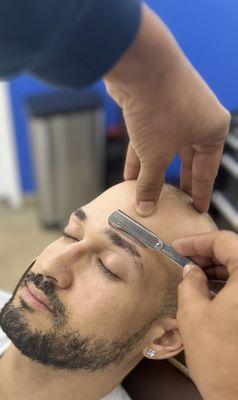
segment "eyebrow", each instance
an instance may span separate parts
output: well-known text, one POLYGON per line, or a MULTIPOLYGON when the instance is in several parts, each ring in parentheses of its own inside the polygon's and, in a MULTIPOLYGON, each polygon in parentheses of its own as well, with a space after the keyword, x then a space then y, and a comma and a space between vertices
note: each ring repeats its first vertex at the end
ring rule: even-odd
POLYGON ((129 253, 134 257, 141 258, 141 256, 136 247, 136 246, 120 236, 120 235, 111 229, 109 228, 110 229, 106 229, 105 233, 113 244, 121 248, 129 253))
POLYGON ((139 271, 141 275, 144 275, 144 269, 143 265, 141 261, 141 255, 134 244, 125 239, 111 228, 109 228, 104 231, 104 232, 110 240, 112 244, 122 249, 130 254, 133 258, 137 258, 140 262, 135 264, 139 267, 139 271))
POLYGON ((82 208, 78 208, 73 214, 74 215, 82 222, 86 222, 88 218, 86 213, 85 212, 82 208))

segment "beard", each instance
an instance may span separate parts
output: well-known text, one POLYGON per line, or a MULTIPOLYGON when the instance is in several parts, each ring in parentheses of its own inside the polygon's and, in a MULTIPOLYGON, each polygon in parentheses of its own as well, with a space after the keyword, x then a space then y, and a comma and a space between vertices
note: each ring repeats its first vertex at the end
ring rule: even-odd
POLYGON ((31 270, 34 263, 32 263, 23 276, 15 289, 12 297, 9 301, 2 309, 0 313, 0 325, 2 329, 18 350, 25 356, 44 365, 53 367, 57 369, 74 370, 82 370, 94 371, 102 369, 113 363, 117 365, 121 362, 127 353, 131 351, 138 342, 142 339, 153 323, 154 319, 149 321, 139 330, 131 335, 126 339, 111 341, 102 339, 98 339, 92 336, 82 336, 78 330, 69 329, 68 322, 69 317, 65 307, 58 297, 54 284, 48 280, 41 274, 35 273, 31 270), (18 288, 24 288, 30 282, 34 284, 38 289, 42 291, 49 301, 52 309, 52 321, 50 329, 46 331, 31 328, 26 317, 26 313, 32 314, 36 311, 20 297, 20 306, 16 307, 13 303, 18 293, 18 288))

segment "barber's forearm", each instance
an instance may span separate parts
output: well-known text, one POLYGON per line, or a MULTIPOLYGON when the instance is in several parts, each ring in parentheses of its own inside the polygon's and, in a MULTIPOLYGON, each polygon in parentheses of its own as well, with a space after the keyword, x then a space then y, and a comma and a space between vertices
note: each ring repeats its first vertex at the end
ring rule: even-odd
MULTIPOLYGON (((163 102, 168 96, 168 103, 162 105, 160 112, 163 112, 163 107, 172 107, 171 97, 166 95, 172 93, 174 102, 179 101, 181 108, 185 108, 190 107, 190 93, 197 93, 197 98, 203 98, 204 108, 204 114, 208 108, 211 113, 214 109, 214 118, 217 118, 217 109, 218 103, 216 97, 212 92, 185 55, 168 28, 158 16, 147 6, 143 4, 142 9, 142 20, 140 29, 134 41, 127 51, 121 58, 117 64, 105 77, 105 82, 109 89, 109 92, 119 104, 123 107, 123 101, 128 99, 131 96, 135 98, 137 102, 143 102, 146 97, 147 101, 156 102, 157 110, 160 105, 157 92, 164 93, 163 102), (188 92, 182 99, 181 94, 181 90, 180 86, 184 88, 184 92, 188 92)), ((192 106, 196 105, 192 102, 192 106)))
POLYGON ((164 81, 171 73, 175 73, 184 65, 185 57, 171 33, 159 17, 152 12, 146 5, 143 5, 142 20, 140 29, 133 43, 127 51, 121 58, 117 65, 105 76, 105 82, 116 86, 128 93, 132 92, 138 94, 150 91, 152 87, 159 88, 164 81))

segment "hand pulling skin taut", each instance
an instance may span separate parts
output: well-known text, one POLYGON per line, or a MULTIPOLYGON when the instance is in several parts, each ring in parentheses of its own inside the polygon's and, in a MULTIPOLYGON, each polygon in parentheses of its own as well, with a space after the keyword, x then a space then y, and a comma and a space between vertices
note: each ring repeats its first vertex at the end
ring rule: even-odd
MULTIPOLYGON (((164 241, 159 237, 139 223, 134 220, 120 210, 117 210, 109 216, 108 222, 111 227, 122 232, 127 235, 128 235, 144 246, 155 251, 159 251, 160 252, 171 260, 180 267, 183 268, 188 264, 193 262, 190 259, 183 256, 178 253, 171 245, 164 241)), ((226 281, 222 280, 209 280, 209 284, 211 296, 214 297, 225 285, 226 281)))

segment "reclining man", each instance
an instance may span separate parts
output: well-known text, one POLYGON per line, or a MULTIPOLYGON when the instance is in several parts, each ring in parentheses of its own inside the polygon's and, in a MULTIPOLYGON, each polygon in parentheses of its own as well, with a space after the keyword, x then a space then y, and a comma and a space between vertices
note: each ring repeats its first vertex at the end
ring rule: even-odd
POLYGON ((123 183, 111 188, 86 206, 73 213, 65 230, 65 235, 48 246, 24 274, 11 299, 2 309, 0 319, 1 327, 11 341, 2 351, 0 362, 0 398, 10 400, 52 400, 71 400, 128 399, 127 395, 119 385, 127 374, 133 369, 144 356, 153 359, 164 359, 178 354, 182 349, 182 343, 176 321, 177 297, 177 287, 182 275, 180 268, 161 255, 143 247, 113 230, 108 226, 108 218, 111 213, 119 208, 169 242, 183 236, 216 229, 210 218, 195 211, 188 196, 176 189, 165 185, 156 214, 146 219, 140 218, 134 212, 135 182, 123 183))

